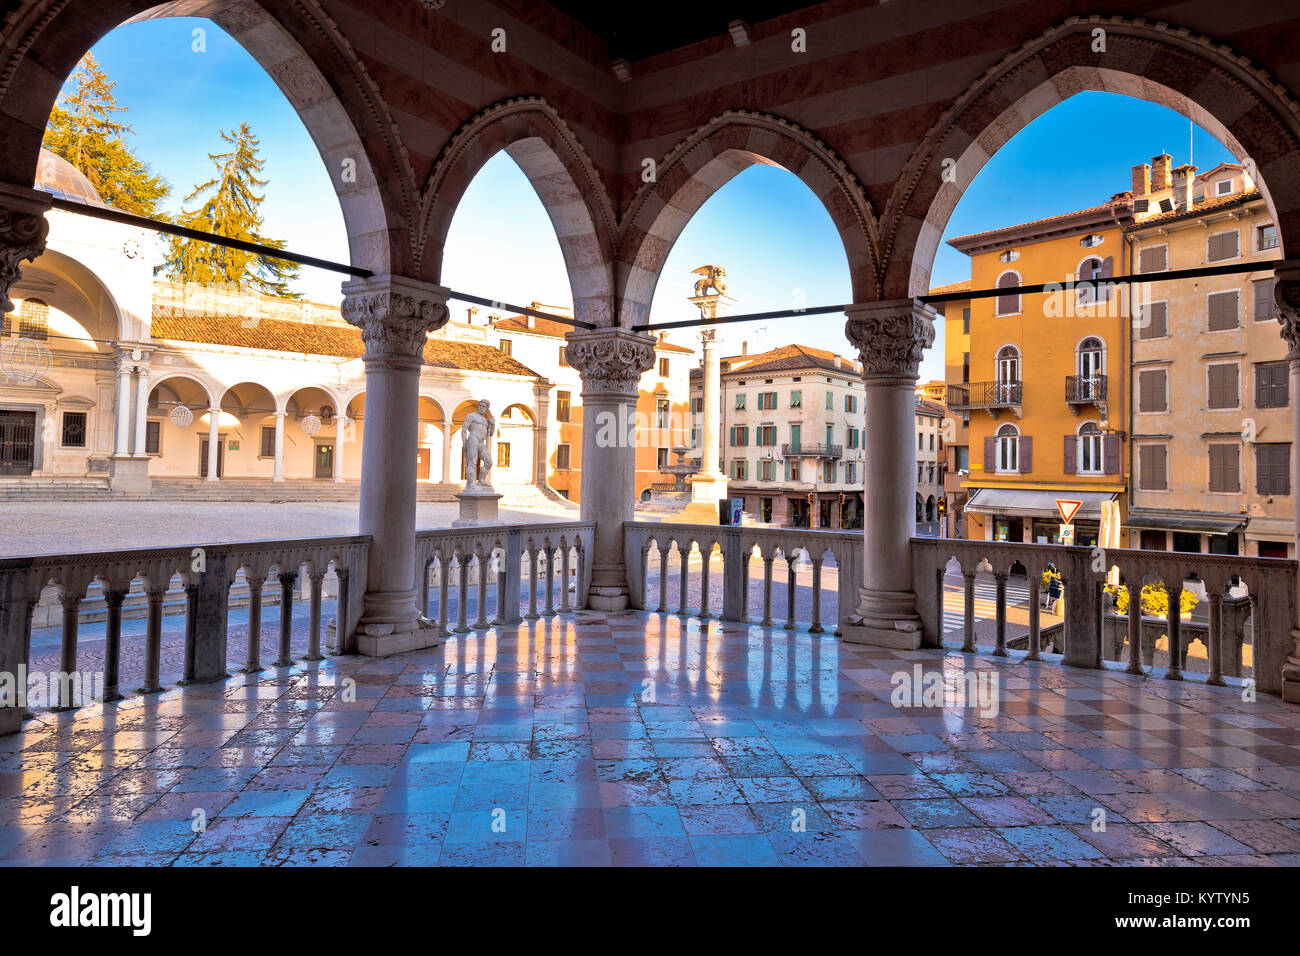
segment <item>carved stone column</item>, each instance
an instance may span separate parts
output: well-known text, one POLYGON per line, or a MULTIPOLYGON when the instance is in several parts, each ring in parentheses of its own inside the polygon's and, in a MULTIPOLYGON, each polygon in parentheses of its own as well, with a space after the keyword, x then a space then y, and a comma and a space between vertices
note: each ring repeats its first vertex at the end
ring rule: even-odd
MULTIPOLYGON (((1275 298, 1282 336, 1289 348, 1290 400, 1293 410, 1300 399, 1300 259, 1288 259, 1274 263, 1275 283, 1275 298)), ((1283 697, 1286 701, 1300 703, 1300 575, 1297 575, 1295 601, 1297 617, 1291 624, 1292 647, 1283 668, 1283 697)), ((1296 480, 1297 452, 1300 448, 1300 415, 1293 415, 1293 432, 1291 470, 1291 482, 1296 480)), ((1296 556, 1300 558, 1300 495, 1295 495, 1296 506, 1295 525, 1296 556)))
POLYGON ((533 388, 536 417, 533 432, 533 447, 532 482, 541 488, 545 488, 548 480, 549 442, 548 436, 549 422, 549 406, 551 382, 540 378, 533 388))
POLYGON ((934 343, 934 310, 915 299, 858 304, 847 309, 846 335, 858 350, 865 384, 864 475, 865 495, 863 585, 857 610, 841 627, 845 641, 897 648, 916 649, 922 645, 922 633, 912 581, 911 549, 916 482, 915 387, 923 352, 934 343))
POLYGON ((0 182, 0 316, 6 315, 13 310, 14 306, 8 295, 11 286, 21 278, 21 262, 34 260, 44 252, 49 227, 44 214, 51 207, 52 197, 46 192, 0 182))
POLYGON ((392 274, 349 281, 343 284, 342 314, 349 323, 360 328, 365 347, 366 390, 359 525, 360 532, 371 536, 362 616, 357 630, 357 651, 374 657, 439 644, 438 630, 423 621, 417 607, 415 545, 419 379, 426 336, 447 323, 447 289, 392 274))
POLYGON ((634 517, 635 497, 636 409, 641 375, 655 364, 654 337, 615 327, 571 332, 567 336, 566 361, 581 373, 583 417, 581 476, 581 519, 596 522, 588 606, 600 610, 623 610, 630 604, 623 550, 623 523, 634 517))

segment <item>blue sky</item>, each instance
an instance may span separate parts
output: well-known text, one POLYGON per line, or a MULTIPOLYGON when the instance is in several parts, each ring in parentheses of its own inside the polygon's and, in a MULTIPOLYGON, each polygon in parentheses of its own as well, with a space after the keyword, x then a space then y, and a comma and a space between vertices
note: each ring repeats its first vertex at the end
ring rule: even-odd
MULTIPOLYGON (((294 110, 260 66, 222 30, 204 19, 176 18, 134 24, 112 31, 92 50, 111 78, 135 132, 130 145, 172 184, 171 209, 212 171, 206 154, 223 149, 218 132, 246 121, 261 138, 269 184, 264 209, 266 235, 286 240, 293 250, 341 262, 348 258, 343 221, 326 169, 294 110), (203 30, 204 52, 195 52, 195 29, 203 30)), ((1233 157, 1212 136, 1165 107, 1112 94, 1082 93, 1055 107, 1012 139, 987 164, 967 190, 949 222, 944 239, 1057 214, 1102 202, 1129 187, 1129 167, 1167 150, 1177 165, 1188 160, 1190 132, 1194 163, 1203 171, 1233 157)), ((667 259, 652 307, 652 322, 691 318, 692 269, 708 262, 725 266, 736 312, 773 310, 851 301, 847 260, 829 215, 807 188, 785 169, 758 165, 741 173, 709 199, 689 222, 667 259)), ((531 301, 568 305, 570 294, 558 243, 543 207, 518 167, 503 153, 491 159, 471 185, 452 223, 443 269, 443 284, 474 294, 524 304, 531 301)), ((727 348, 747 340, 751 351, 795 341, 848 353, 842 318, 833 315, 740 324, 726 329, 727 348)), ((936 257, 931 284, 939 285, 970 278, 967 258, 944 244, 936 257)), ((302 269, 299 289, 315 300, 338 301, 339 276, 319 270, 302 269)), ((921 378, 943 378, 941 338, 924 363, 921 378)), ((687 331, 672 333, 685 344, 687 331)))

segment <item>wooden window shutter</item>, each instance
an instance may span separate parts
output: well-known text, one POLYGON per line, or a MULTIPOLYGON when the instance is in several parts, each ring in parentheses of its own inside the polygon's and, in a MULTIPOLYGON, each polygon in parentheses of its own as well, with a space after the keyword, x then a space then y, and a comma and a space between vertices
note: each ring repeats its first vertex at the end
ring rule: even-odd
POLYGON ((1209 490, 1214 491, 1225 491, 1223 479, 1223 462, 1221 450, 1223 446, 1211 445, 1209 449, 1209 490))
POLYGON ((1156 483, 1153 487, 1159 489, 1166 489, 1168 485, 1167 464, 1168 450, 1166 445, 1151 446, 1155 454, 1153 460, 1154 476, 1156 483))
POLYGON ((1239 328, 1238 313, 1238 292, 1234 290, 1229 292, 1216 293, 1208 296, 1208 327, 1210 331, 1219 331, 1239 328))
POLYGON ((1064 474, 1075 474, 1077 470, 1076 455, 1078 441, 1076 435, 1071 434, 1067 434, 1064 439, 1064 474))
POLYGON ((1167 302, 1161 302, 1149 303, 1146 307, 1146 322, 1139 330, 1140 338, 1146 339, 1153 338, 1161 338, 1167 336, 1167 302))
POLYGON ((1147 273, 1164 271, 1167 267, 1167 246, 1160 246, 1141 250, 1139 254, 1139 272, 1147 273))
POLYGON ((1019 457, 1019 473, 1026 474, 1032 472, 1032 437, 1022 435, 1019 439, 1018 455, 1019 457))
POLYGON ((1118 474, 1120 470, 1120 448, 1119 435, 1103 435, 1102 441, 1103 451, 1104 473, 1109 475, 1118 474))
POLYGON ((984 442, 984 470, 987 472, 996 472, 996 438, 992 437, 985 437, 984 442))
POLYGON ((1259 320, 1265 320, 1273 317, 1274 309, 1274 283, 1271 279, 1254 283, 1254 319, 1259 320))

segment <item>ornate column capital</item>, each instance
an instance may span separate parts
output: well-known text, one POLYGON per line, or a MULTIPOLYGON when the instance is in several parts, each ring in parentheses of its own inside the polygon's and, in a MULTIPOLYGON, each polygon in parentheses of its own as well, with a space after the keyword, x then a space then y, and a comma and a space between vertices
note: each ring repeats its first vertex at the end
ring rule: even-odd
POLYGON ((568 364, 581 373, 584 396, 607 395, 633 398, 637 395, 641 375, 654 366, 656 339, 650 335, 633 332, 626 329, 613 327, 591 330, 577 330, 566 335, 566 357, 568 364))
POLYGON ((845 328, 846 336, 858 350, 863 369, 863 379, 898 378, 917 379, 924 350, 934 343, 935 335, 934 318, 936 310, 917 299, 903 299, 850 305, 845 311, 848 318, 845 328))
POLYGON ((21 262, 33 260, 43 253, 49 226, 44 214, 51 206, 52 198, 47 192, 0 182, 0 314, 7 314, 15 308, 7 293, 13 284, 21 278, 21 262))
POLYGON ((1274 262, 1275 283, 1274 294, 1277 311, 1277 318, 1281 326, 1281 335, 1288 345, 1290 358, 1293 362, 1300 361, 1300 259, 1290 259, 1274 262))
POLYGON ((446 303, 450 289, 397 275, 384 275, 347 281, 343 285, 344 298, 341 309, 344 320, 360 329, 366 349, 366 359, 419 359, 428 333, 438 330, 447 323, 449 315, 446 303))

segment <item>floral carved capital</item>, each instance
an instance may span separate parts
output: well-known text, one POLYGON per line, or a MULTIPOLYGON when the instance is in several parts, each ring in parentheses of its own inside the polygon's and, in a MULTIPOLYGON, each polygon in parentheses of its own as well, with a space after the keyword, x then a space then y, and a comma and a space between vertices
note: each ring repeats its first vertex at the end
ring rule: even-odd
POLYGON ((567 337, 566 358, 569 365, 579 370, 582 377, 584 395, 599 394, 636 394, 642 373, 653 367, 655 358, 655 339, 651 336, 632 332, 619 328, 569 332, 567 337))
POLYGON ((16 190, 11 187, 0 191, 0 313, 6 314, 13 310, 14 306, 8 295, 10 287, 21 278, 21 262, 34 260, 44 252, 49 228, 43 212, 49 203, 49 197, 34 190, 16 190))
POLYGON ((854 306, 846 310, 849 316, 845 328, 846 336, 858 350, 865 377, 890 376, 917 378, 925 349, 933 345, 935 338, 935 329, 931 310, 916 300, 854 306))
POLYGON ((1290 356, 1294 358, 1300 358, 1300 278, 1283 278, 1279 277, 1275 284, 1275 298, 1278 320, 1281 326, 1281 335, 1287 344, 1290 356))
POLYGON ((421 355, 428 334, 444 326, 448 320, 445 291, 438 287, 396 277, 378 277, 347 283, 341 310, 344 320, 360 329, 367 357, 409 357, 421 355))

